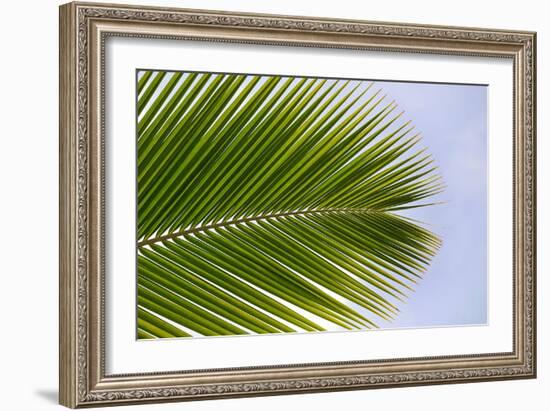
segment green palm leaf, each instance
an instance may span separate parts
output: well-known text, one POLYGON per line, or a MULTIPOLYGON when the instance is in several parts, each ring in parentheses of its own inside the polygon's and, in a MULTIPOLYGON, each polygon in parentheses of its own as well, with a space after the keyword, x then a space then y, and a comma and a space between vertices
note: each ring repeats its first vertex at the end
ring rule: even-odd
POLYGON ((375 328, 380 321, 390 321, 398 312, 396 302, 403 299, 427 268, 441 241, 418 223, 399 214, 399 210, 429 205, 423 201, 443 190, 433 159, 418 147, 419 139, 408 122, 403 123, 395 105, 363 82, 271 76, 195 73, 173 73, 144 71, 138 81, 138 229, 138 338, 153 338, 230 335, 375 328))

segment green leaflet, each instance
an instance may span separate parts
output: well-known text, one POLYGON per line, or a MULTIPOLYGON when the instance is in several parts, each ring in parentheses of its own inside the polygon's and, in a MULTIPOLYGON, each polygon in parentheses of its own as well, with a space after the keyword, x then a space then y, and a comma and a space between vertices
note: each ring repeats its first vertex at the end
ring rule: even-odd
POLYGON ((139 339, 301 332, 339 328, 349 330, 375 328, 399 314, 395 301, 403 301, 428 266, 440 245, 438 237, 414 221, 398 215, 397 210, 431 205, 424 201, 444 190, 432 158, 418 147, 419 137, 392 102, 387 102, 373 84, 310 78, 200 73, 177 73, 145 71, 138 80, 138 202, 138 314, 137 333, 139 339))

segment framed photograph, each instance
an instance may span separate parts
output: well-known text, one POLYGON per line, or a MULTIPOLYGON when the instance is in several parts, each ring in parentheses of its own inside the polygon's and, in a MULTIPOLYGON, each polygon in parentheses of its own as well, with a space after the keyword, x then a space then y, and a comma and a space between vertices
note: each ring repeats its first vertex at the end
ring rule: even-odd
POLYGON ((60 403, 71 407, 282 394, 525 378, 536 376, 535 285, 535 82, 536 33, 511 31, 84 3, 70 3, 60 7, 60 403))

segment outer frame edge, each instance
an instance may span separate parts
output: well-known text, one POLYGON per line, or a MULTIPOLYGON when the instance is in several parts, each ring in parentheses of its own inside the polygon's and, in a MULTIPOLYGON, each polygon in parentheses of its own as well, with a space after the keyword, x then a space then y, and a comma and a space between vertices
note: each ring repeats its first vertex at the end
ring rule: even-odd
POLYGON ((75 208, 74 203, 76 196, 75 188, 76 172, 75 164, 76 126, 75 106, 76 102, 76 20, 75 5, 71 3, 59 6, 59 396, 58 400, 61 405, 74 409, 78 404, 77 397, 77 370, 78 366, 77 351, 76 296, 75 260, 76 229, 75 208))

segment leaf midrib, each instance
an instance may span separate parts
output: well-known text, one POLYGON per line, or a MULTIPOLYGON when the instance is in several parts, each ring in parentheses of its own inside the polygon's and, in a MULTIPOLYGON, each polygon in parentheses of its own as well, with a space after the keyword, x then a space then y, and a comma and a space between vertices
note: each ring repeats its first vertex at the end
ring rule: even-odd
POLYGON ((150 238, 146 240, 138 241, 136 246, 142 247, 188 235, 204 232, 211 229, 222 228, 239 224, 266 220, 283 217, 303 215, 320 214, 331 212, 373 213, 382 212, 381 210, 365 208, 333 208, 325 208, 309 210, 300 210, 288 212, 275 213, 229 220, 224 221, 217 223, 213 223, 196 227, 189 228, 172 233, 150 238))

